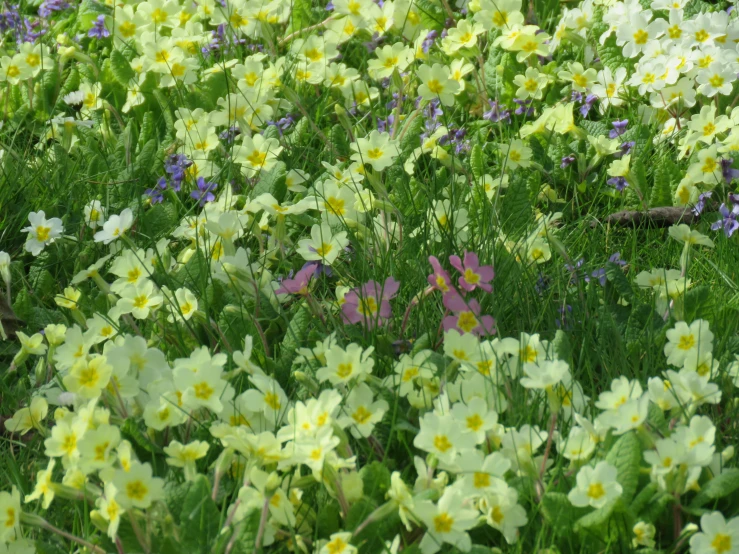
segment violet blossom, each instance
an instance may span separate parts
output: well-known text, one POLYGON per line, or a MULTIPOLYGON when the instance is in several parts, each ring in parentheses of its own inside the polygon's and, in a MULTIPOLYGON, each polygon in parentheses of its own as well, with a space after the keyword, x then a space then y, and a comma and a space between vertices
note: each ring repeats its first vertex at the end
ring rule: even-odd
POLYGON ((739 170, 732 168, 733 158, 724 158, 720 160, 722 175, 727 185, 731 184, 734 179, 739 179, 739 170))
POLYGON ((152 204, 162 203, 164 199, 163 195, 163 191, 167 189, 167 181, 165 177, 160 177, 160 178, 154 188, 146 189, 145 194, 149 196, 152 204))
POLYGON ((443 320, 442 324, 445 331, 455 329, 462 333, 471 333, 478 336, 485 335, 492 335, 496 333, 495 326, 495 321, 493 317, 489 315, 481 315, 481 308, 479 302, 473 299, 467 302, 460 294, 455 291, 445 295, 443 301, 444 305, 453 315, 446 316, 443 320))
POLYGON ((616 120, 612 122, 613 129, 609 130, 609 138, 614 139, 620 136, 625 133, 629 122, 628 118, 623 120, 616 120))
POLYGON ((606 183, 611 186, 615 188, 619 192, 623 192, 627 188, 628 184, 627 180, 623 177, 619 176, 620 177, 613 177, 607 180, 606 183))
POLYGON ((110 36, 110 32, 105 26, 105 16, 101 14, 96 19, 93 23, 93 27, 88 31, 88 36, 94 38, 101 39, 106 38, 110 36))
POLYGON ((591 109, 594 104, 598 99, 597 95, 592 94, 588 94, 583 102, 582 106, 578 109, 583 117, 587 117, 591 109))
POLYGON ((344 303, 342 307, 342 318, 350 324, 363 323, 369 330, 385 323, 392 315, 391 305, 389 301, 397 295, 400 283, 392 277, 388 277, 382 285, 372 280, 357 288, 350 290, 344 297, 344 303))
POLYGON ((504 108, 502 109, 497 101, 488 100, 491 109, 483 113, 483 119, 487 120, 491 122, 499 122, 505 120, 507 120, 509 123, 511 119, 510 110, 504 108))
POLYGON ((441 267, 439 260, 434 256, 429 256, 428 260, 432 267, 433 271, 427 278, 428 281, 432 288, 440 291, 445 294, 454 289, 453 288, 451 277, 447 271, 441 267))
POLYGON ((300 296, 307 296, 309 292, 309 285, 312 278, 314 278, 317 270, 317 264, 310 263, 312 264, 307 264, 295 274, 294 278, 287 278, 282 281, 280 287, 275 290, 275 294, 296 294, 300 296))
POLYGON ((691 211, 694 215, 698 216, 702 213, 705 208, 706 202, 712 195, 712 191, 706 191, 708 192, 701 193, 691 211))
POLYGON ((193 190, 191 193, 191 197, 199 201, 200 206, 202 207, 207 203, 215 200, 215 196, 212 191, 213 191, 218 187, 217 183, 210 182, 206 182, 203 177, 199 177, 196 182, 197 190, 193 190))
POLYGON ((487 292, 492 292, 492 287, 489 283, 496 276, 492 266, 480 266, 478 257, 475 252, 464 252, 464 261, 458 256, 454 255, 449 257, 450 264, 458 271, 462 274, 458 281, 461 288, 469 292, 473 291, 478 287, 487 292))
POLYGON ((739 194, 729 193, 728 198, 728 207, 726 203, 722 203, 719 209, 722 219, 715 222, 711 225, 711 229, 714 230, 722 229, 727 237, 731 237, 734 232, 739 228, 739 223, 737 219, 739 216, 739 194))
POLYGON ((576 161, 576 157, 573 155, 567 155, 569 156, 562 157, 561 160, 560 169, 564 169, 568 167, 573 163, 576 161))

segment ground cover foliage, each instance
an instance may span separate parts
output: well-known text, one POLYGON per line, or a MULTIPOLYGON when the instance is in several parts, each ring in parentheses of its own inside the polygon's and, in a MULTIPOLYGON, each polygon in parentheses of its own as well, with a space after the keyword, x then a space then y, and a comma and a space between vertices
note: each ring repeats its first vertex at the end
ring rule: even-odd
POLYGON ((155 0, 114 2, 47 0, 2 4, 0 65, 0 553, 314 552, 319 554, 474 552, 682 552, 726 554, 739 552, 739 470, 736 459, 739 371, 738 196, 739 159, 739 17, 730 2, 693 0, 458 0, 155 0))

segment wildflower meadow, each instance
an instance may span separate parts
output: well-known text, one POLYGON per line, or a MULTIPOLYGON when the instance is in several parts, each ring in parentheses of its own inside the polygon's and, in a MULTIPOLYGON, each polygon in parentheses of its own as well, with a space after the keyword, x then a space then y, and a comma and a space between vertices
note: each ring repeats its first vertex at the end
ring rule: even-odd
POLYGON ((312 554, 548 553, 739 554, 739 4, 731 0, 1 0, 0 19, 0 554, 235 554, 285 552, 312 554))

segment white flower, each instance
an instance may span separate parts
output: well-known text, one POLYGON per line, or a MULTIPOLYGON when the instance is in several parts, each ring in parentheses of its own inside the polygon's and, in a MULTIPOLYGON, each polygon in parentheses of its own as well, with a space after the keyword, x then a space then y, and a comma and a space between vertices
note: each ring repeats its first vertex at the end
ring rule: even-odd
POLYGON ((459 490, 452 488, 447 488, 436 505, 427 500, 416 503, 415 512, 427 528, 427 532, 420 544, 422 554, 433 554, 438 551, 443 543, 447 543, 457 547, 462 551, 468 551, 471 546, 471 539, 466 531, 474 526, 478 519, 478 511, 471 509, 472 505, 466 502, 459 490))
POLYGON ((739 517, 734 517, 727 522, 721 512, 714 512, 705 514, 701 518, 701 531, 695 535, 690 539, 691 554, 734 554, 739 551, 739 517))
POLYGON ((62 221, 58 218, 46 219, 44 210, 37 212, 31 212, 28 217, 30 225, 22 230, 28 233, 24 249, 36 257, 45 247, 45 246, 52 243, 62 235, 63 230, 62 221))
POLYGON ((131 210, 127 208, 122 211, 120 215, 112 215, 104 224, 102 230, 95 233, 94 238, 95 242, 102 242, 107 245, 116 240, 128 230, 132 226, 133 220, 133 214, 131 210))
POLYGON ((620 496, 622 489, 621 485, 617 482, 617 468, 605 461, 601 461, 595 467, 585 466, 578 472, 576 479, 577 483, 576 488, 572 489, 568 495, 570 502, 575 506, 580 507, 591 506, 596 509, 604 506, 610 501, 620 496))
POLYGON ((666 335, 668 342, 664 348, 664 353, 667 358, 667 363, 679 367, 683 365, 689 353, 694 351, 705 352, 711 352, 713 348, 713 341, 714 335, 710 330, 708 321, 699 319, 693 322, 689 325, 683 321, 676 322, 675 327, 667 331, 666 335))

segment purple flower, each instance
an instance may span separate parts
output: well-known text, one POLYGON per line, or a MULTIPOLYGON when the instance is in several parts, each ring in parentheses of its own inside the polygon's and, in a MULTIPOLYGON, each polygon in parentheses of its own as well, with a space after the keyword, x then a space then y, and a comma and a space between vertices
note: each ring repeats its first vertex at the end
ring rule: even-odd
POLYGON ((582 102, 582 93, 578 91, 573 90, 571 93, 570 101, 574 103, 578 103, 582 102))
POLYGON ((587 117, 591 108, 598 98, 595 94, 588 94, 579 110, 582 116, 587 117))
POLYGON ((483 118, 493 123, 505 120, 509 122, 511 118, 510 111, 506 109, 500 109, 500 105, 497 101, 487 100, 490 106, 490 110, 483 113, 483 118))
POLYGON ((731 210, 724 204, 722 204, 719 209, 722 219, 715 222, 711 225, 711 229, 714 230, 723 229, 724 233, 726 237, 731 237, 734 232, 739 228, 739 223, 736 218, 739 214, 739 204, 733 204, 731 210))
POLYGON ((619 159, 626 155, 630 153, 635 144, 635 141, 626 141, 619 146, 620 150, 613 154, 613 158, 619 159))
POLYGON ((110 32, 105 26, 105 16, 101 14, 97 18, 94 22, 92 28, 88 31, 88 36, 93 38, 102 39, 110 36, 110 32))
POLYGON ((154 188, 147 189, 145 192, 150 198, 152 204, 162 203, 164 199, 163 195, 163 191, 167 189, 167 181, 165 177, 161 177, 154 188))
POLYGON ((622 267, 626 265, 627 263, 626 261, 621 259, 621 255, 620 252, 615 253, 609 257, 609 262, 614 263, 622 267))
POLYGON ((528 100, 513 99, 513 102, 517 104, 518 106, 514 112, 517 115, 522 115, 526 117, 532 116, 534 113, 534 109, 532 105, 531 107, 532 102, 530 99, 528 100))
POLYGON ((293 114, 287 114, 286 116, 276 121, 269 120, 266 125, 275 126, 278 131, 280 137, 282 137, 284 132, 295 122, 293 114))
POLYGON ((473 252, 464 252, 464 261, 458 256, 454 255, 449 257, 450 264, 461 274, 458 281, 461 288, 469 292, 473 291, 478 287, 487 292, 492 292, 492 286, 490 282, 495 276, 494 270, 492 266, 480 266, 478 256, 473 252))
POLYGON ((306 296, 309 292, 308 288, 311 280, 315 275, 317 270, 317 264, 306 264, 302 269, 298 271, 294 278, 288 278, 283 280, 280 287, 274 292, 277 294, 296 294, 302 296, 306 296))
POLYGON ((440 106, 440 101, 437 99, 432 99, 427 105, 424 109, 423 113, 426 119, 436 123, 439 117, 441 117, 444 113, 440 106))
POLYGON ((623 120, 617 120, 612 122, 613 129, 609 133, 609 138, 613 139, 621 135, 625 132, 629 122, 628 118, 623 120))
POLYGON ((733 160, 732 158, 724 158, 720 160, 722 172, 723 177, 727 185, 731 183, 735 179, 739 179, 739 170, 735 169, 731 167, 733 160))
POLYGON ((342 319, 351 324, 362 323, 366 325, 368 329, 372 329, 376 326, 384 324, 392 315, 390 300, 396 296, 401 284, 392 277, 388 277, 382 285, 372 280, 357 288, 351 290, 344 297, 345 302, 342 306, 342 319))
POLYGON ((53 12, 61 11, 70 8, 70 4, 64 0, 44 0, 41 4, 38 9, 38 13, 40 17, 46 18, 50 17, 53 12))
POLYGON ((219 139, 223 141, 228 145, 232 144, 237 136, 241 134, 241 131, 239 127, 234 126, 224 131, 219 134, 219 139))
POLYGON ((461 333, 471 333, 478 336, 483 335, 492 335, 496 333, 494 317, 487 315, 481 315, 481 308, 479 302, 473 299, 468 302, 458 293, 451 291, 444 295, 443 302, 444 306, 454 314, 444 318, 443 323, 444 330, 456 329, 461 333))
POLYGON ((618 192, 623 192, 628 185, 628 183, 624 177, 612 177, 606 181, 607 184, 614 187, 618 192))
POLYGON ((573 155, 567 155, 569 156, 562 157, 561 160, 560 169, 564 169, 568 167, 573 163, 576 161, 576 157, 573 155))
POLYGON ((196 182, 198 190, 191 191, 191 197, 199 201, 201 207, 207 203, 215 200, 215 196, 212 191, 216 189, 218 185, 216 183, 206 182, 203 177, 199 177, 196 182))
POLYGON ((698 199, 692 209, 693 214, 697 216, 701 214, 705 207, 706 202, 712 195, 712 191, 708 191, 699 195, 698 199))
POLYGON ((395 119, 394 115, 390 114, 386 119, 377 118, 377 130, 382 133, 391 130, 394 124, 395 119))
POLYGON ((370 41, 364 42, 363 44, 368 52, 371 53, 375 51, 383 40, 384 40, 384 36, 381 36, 377 33, 373 33, 372 37, 371 37, 370 41))
POLYGON ((422 43, 422 49, 424 53, 428 53, 433 45, 435 40, 438 36, 438 32, 434 30, 430 30, 427 34, 425 38, 422 43))

